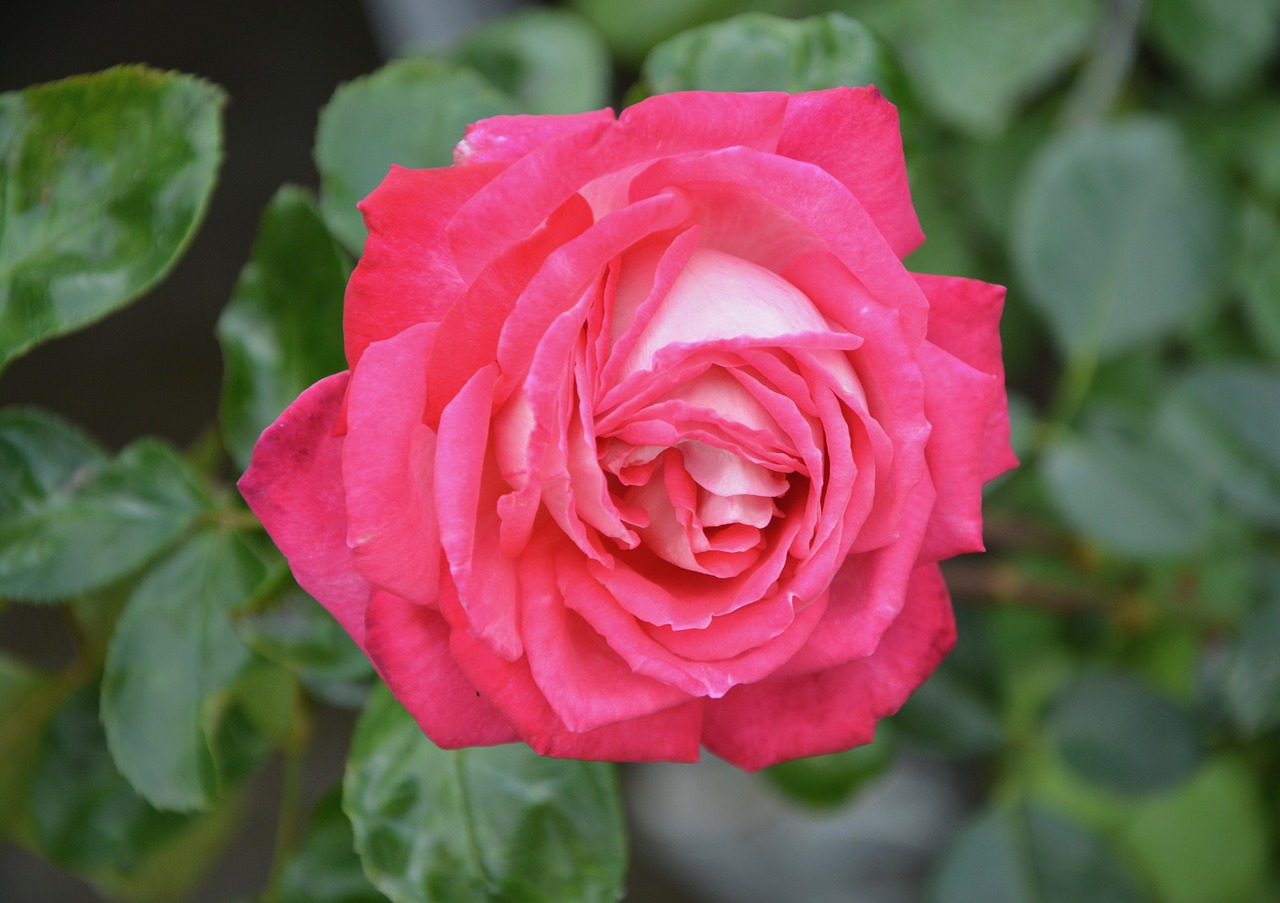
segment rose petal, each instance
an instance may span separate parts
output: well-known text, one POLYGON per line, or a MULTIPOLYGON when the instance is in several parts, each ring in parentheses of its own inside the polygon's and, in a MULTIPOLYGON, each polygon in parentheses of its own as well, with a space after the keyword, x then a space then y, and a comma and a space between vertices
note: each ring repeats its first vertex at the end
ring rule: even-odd
POLYGON ((382 679, 436 745, 446 749, 490 745, 518 740, 519 734, 494 707, 485 701, 459 668, 449 649, 449 626, 439 612, 419 606, 385 592, 374 592, 366 616, 367 650, 382 679))
POLYGON ((580 733, 571 732, 555 713, 533 679, 527 659, 508 660, 495 654, 490 647, 467 632, 467 615, 463 612, 447 576, 441 584, 442 611, 453 629, 449 639, 453 656, 468 679, 520 733, 525 742, 541 755, 609 761, 697 761, 702 712, 701 701, 694 701, 631 720, 580 733))
POLYGON ((984 439, 982 472, 984 481, 992 479, 1018 464, 1009 442, 1009 419, 999 327, 999 321, 1005 296, 1005 287, 963 278, 912 274, 925 292, 931 306, 928 329, 928 340, 975 368, 996 378, 993 400, 989 409, 984 439))
POLYGON ((471 165, 494 161, 509 162, 519 159, 538 147, 564 135, 580 132, 596 134, 602 126, 611 125, 615 119, 611 109, 602 109, 597 111, 556 115, 509 115, 492 117, 469 125, 466 129, 464 139, 455 147, 453 163, 471 165))
POLYGON ((414 324, 439 321, 462 294, 466 286, 456 268, 445 237, 445 227, 461 205, 501 170, 500 164, 464 168, 410 169, 394 166, 380 185, 359 204, 368 233, 361 258, 346 289, 343 324, 347 362, 354 369, 367 344, 394 336, 414 324))
POLYGON ((347 543, 352 552, 355 567, 370 583, 420 604, 435 604, 441 555, 435 505, 434 474, 436 435, 422 421, 426 393, 425 366, 437 326, 429 323, 410 328, 393 338, 369 345, 351 379, 347 408, 347 433, 343 461, 343 481, 346 489, 347 543))
MULTIPOLYGON (((754 194, 824 242, 831 253, 853 272, 868 294, 898 311, 903 321, 902 329, 913 345, 924 337, 928 312, 927 300, 855 196, 838 179, 812 165, 740 147, 730 147, 720 150, 661 157, 637 175, 631 184, 632 203, 680 186, 704 217, 699 220, 707 234, 714 234, 718 206, 704 204, 699 195, 709 187, 721 192, 730 188, 745 194, 754 194)), ((755 220, 745 223, 735 218, 732 229, 749 228, 765 214, 763 207, 755 220)), ((791 263, 777 260, 770 266, 781 273, 791 263)))
POLYGON ((750 772, 792 758, 832 753, 872 741, 876 720, 896 712, 910 695, 936 667, 955 642, 955 628, 948 592, 936 565, 928 565, 913 571, 901 613, 885 633, 874 653, 841 666, 800 676, 774 676, 754 684, 737 686, 721 699, 706 701, 703 743, 716 755, 750 772))
POLYGON ((582 732, 652 714, 690 701, 690 696, 674 687, 635 673, 579 615, 567 610, 557 582, 553 541, 545 534, 532 543, 520 562, 521 586, 525 590, 522 624, 531 676, 563 724, 572 732, 582 732))
MULTIPOLYGON (((512 246, 532 232, 555 208, 594 179, 622 173, 621 192, 625 198, 626 169, 653 157, 656 142, 661 141, 664 154, 737 145, 772 151, 780 134, 787 101, 785 94, 736 94, 705 92, 688 92, 677 95, 657 95, 627 108, 612 127, 602 120, 534 147, 489 184, 491 190, 475 195, 450 226, 450 243, 464 279, 474 278, 494 256, 494 249, 512 246), (477 234, 485 234, 486 242, 474 241, 477 234)), ((602 215, 618 208, 606 199, 599 199, 592 205, 602 215)))
POLYGON ((897 111, 874 87, 856 88, 842 87, 799 94, 790 97, 777 153, 816 165, 841 181, 856 196, 900 259, 914 250, 924 239, 910 196, 897 111))
POLYGON ((427 424, 434 426, 443 408, 477 371, 494 361, 503 327, 520 295, 554 251, 586 230, 592 223, 591 211, 581 197, 573 196, 553 212, 537 229, 499 254, 494 262, 469 285, 464 296, 451 306, 441 320, 437 347, 428 364, 427 424))
POLYGON ((925 479, 912 493, 901 523, 898 541, 870 552, 849 556, 840 567, 830 585, 827 609, 823 620, 817 625, 805 646, 779 669, 780 676, 801 675, 837 666, 873 654, 888 626, 902 615, 903 598, 902 589, 917 565, 918 552, 930 519, 936 497, 932 482, 925 479))
POLYGON ((983 551, 982 530, 982 500, 984 436, 991 406, 997 388, 996 377, 979 371, 927 341, 918 350, 918 358, 925 375, 925 412, 934 427, 925 453, 930 473, 939 475, 935 482, 938 497, 920 554, 922 561, 935 561, 965 553, 983 551))
POLYGON ((496 369, 492 365, 478 372, 462 389, 440 416, 434 476, 440 539, 461 604, 471 621, 468 629, 491 645, 497 653, 508 659, 516 659, 524 652, 519 629, 519 589, 515 564, 501 549, 501 523, 496 501, 507 487, 486 447, 496 369))
POLYGON ((365 643, 365 611, 372 587, 354 570, 345 539, 345 507, 341 467, 344 439, 332 435, 349 381, 347 371, 327 377, 309 388, 264 432, 255 447, 249 468, 237 484, 240 492, 286 558, 299 585, 319 601, 334 616, 363 650, 365 643))

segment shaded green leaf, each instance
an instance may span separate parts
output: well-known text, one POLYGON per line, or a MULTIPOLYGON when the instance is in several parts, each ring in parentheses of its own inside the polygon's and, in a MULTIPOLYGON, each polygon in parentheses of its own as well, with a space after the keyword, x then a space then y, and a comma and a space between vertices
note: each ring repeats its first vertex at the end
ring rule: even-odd
POLYGON ((607 764, 539 757, 523 744, 444 752, 433 745, 395 699, 382 687, 374 692, 354 736, 344 787, 344 808, 351 819, 358 850, 370 880, 395 903, 519 903, 523 901, 612 901, 620 897, 626 866, 626 847, 614 770, 607 764))
POLYGON ((1220 97, 1234 93, 1247 86, 1262 73, 1275 46, 1280 25, 1280 7, 1270 0, 1158 0, 1152 3, 1147 25, 1157 47, 1188 77, 1192 84, 1211 96, 1220 97))
POLYGON ((247 468, 252 449, 259 436, 302 391, 321 378, 346 368, 342 339, 342 305, 351 266, 346 254, 331 236, 309 192, 294 186, 283 186, 265 209, 253 251, 237 282, 231 300, 218 321, 217 332, 224 356, 224 380, 219 412, 224 441, 235 463, 247 468))
POLYGON ((35 838, 41 852, 59 865, 79 872, 109 867, 124 872, 132 870, 140 860, 186 825, 190 816, 156 810, 142 800, 112 762, 98 715, 98 689, 96 685, 82 688, 69 698, 52 720, 45 737, 43 754, 30 782, 29 803, 35 838))
POLYGON ((1123 833, 1123 841, 1130 854, 1152 882, 1161 903, 1239 903, 1266 900, 1260 892, 1266 878, 1269 858, 1268 823, 1257 781, 1249 768, 1228 758, 1213 761, 1176 792, 1156 796, 1143 803, 1123 833))
POLYGON ((168 272, 194 233, 210 196, 220 158, 220 110, 224 96, 216 86, 186 76, 134 67, 122 67, 0 95, 0 366, 40 342, 84 326, 139 296, 168 272))
POLYGON ((874 742, 841 752, 792 760, 765 769, 762 773, 771 783, 793 800, 814 807, 837 807, 849 801, 863 786, 883 773, 892 760, 892 746, 891 732, 885 723, 878 727, 874 742))
POLYGON ((616 56, 624 63, 639 64, 655 45, 690 28, 739 13, 754 11, 780 14, 795 14, 808 4, 798 4, 793 0, 651 0, 643 4, 622 0, 570 0, 570 5, 583 14, 603 35, 616 56))
POLYGON ((1067 765, 1079 776, 1118 793, 1139 794, 1167 789, 1189 778, 1200 765, 1203 753, 1194 722, 1186 711, 1170 699, 1121 674, 1086 675, 1067 687, 1055 700, 1046 726, 1067 765))
POLYGON ((297 673, 309 690, 330 703, 353 707, 363 706, 374 672, 369 661, 334 618, 316 601, 293 585, 283 593, 234 618, 234 624, 243 639, 259 654, 297 673))
POLYGON ((1274 359, 1280 359, 1280 254, 1275 253, 1280 244, 1280 217, 1261 205, 1252 204, 1244 207, 1240 216, 1240 243, 1238 251, 1236 279, 1253 337, 1274 359))
POLYGON ((946 854, 928 897, 931 903, 1081 903, 1138 903, 1142 899, 1111 852, 1098 839, 1073 824, 1033 807, 987 810, 962 831, 950 851, 946 854))
POLYGON ((356 205, 384 179, 391 166, 434 167, 450 165, 454 146, 463 138, 465 127, 478 119, 518 111, 517 105, 474 72, 435 60, 406 59, 392 62, 368 76, 339 87, 320 116, 314 157, 321 176, 321 211, 331 230, 350 251, 360 254, 366 233, 356 205))
POLYGON ((1002 741, 1001 725, 992 703, 944 663, 910 698, 892 721, 904 740, 948 756, 967 757, 990 753, 1000 748, 1002 741))
POLYGON ((608 105, 611 70, 610 58, 599 33, 581 16, 565 10, 530 8, 503 17, 471 33, 459 46, 454 54, 456 60, 478 72, 506 94, 515 99, 526 112, 537 114, 571 113, 597 109, 608 105))
POLYGON ((1055 79, 1081 56, 1095 31, 1100 4, 1088 0, 849 0, 841 6, 883 34, 892 43, 923 104, 949 123, 974 134, 999 132, 1018 108, 1055 79))
POLYGON ((1228 711, 1236 725, 1247 734, 1257 734, 1280 723, 1280 588, 1275 588, 1267 602, 1254 610, 1242 626, 1224 675, 1222 689, 1228 711))
POLYGON ((1118 416, 1093 416, 1086 424, 1084 432, 1063 438, 1047 451, 1042 461, 1042 476, 1055 504, 1071 525, 1115 554, 1131 556, 1163 556, 1190 551, 1205 541, 1212 518, 1212 490, 1206 478, 1173 446, 1159 436, 1141 431, 1136 423, 1118 416))
POLYGON ((206 500, 178 456, 166 446, 154 440, 140 440, 110 461, 73 429, 42 413, 13 409, 0 414, 0 458, 5 476, 0 477, 0 593, 35 601, 56 600, 102 586, 126 574, 168 546, 191 527, 203 509, 206 500))
POLYGON ((213 750, 220 727, 216 720, 220 695, 233 685, 252 655, 237 636, 226 614, 249 595, 264 576, 265 568, 234 535, 209 531, 193 537, 148 574, 133 593, 119 621, 107 658, 102 693, 102 716, 110 748, 118 767, 144 798, 161 809, 191 809, 207 807, 223 789, 213 750))
POLYGON ((312 811, 306 833, 282 870, 276 903, 385 903, 386 898, 369 883, 354 847, 354 837, 350 821, 341 809, 341 788, 336 788, 318 801, 312 811))
POLYGON ((889 99, 901 103, 906 93, 902 75, 884 44, 862 24, 837 12, 796 21, 758 13, 749 13, 686 31, 657 46, 644 62, 643 75, 652 94, 685 90, 748 91, 774 90, 792 92, 810 91, 843 85, 854 86, 876 85, 889 99))
POLYGON ((1013 258, 1035 304, 1048 323, 1057 342, 1068 357, 1089 359, 1169 334, 1194 308, 1224 294, 1231 244, 1230 214, 1214 180, 1191 156, 1177 130, 1167 122, 1152 117, 1067 133, 1046 144, 1022 185, 1013 244, 1013 258))
POLYGON ((1200 366, 1185 373, 1165 399, 1158 425, 1162 437, 1195 464, 1196 471, 1218 488, 1233 512, 1253 522, 1280 528, 1280 417, 1270 415, 1280 411, 1280 373, 1273 369, 1242 363, 1200 366))
POLYGON ((0 837, 6 835, 25 814, 30 775, 38 761, 44 728, 68 690, 54 678, 24 664, 13 657, 0 653, 0 837))

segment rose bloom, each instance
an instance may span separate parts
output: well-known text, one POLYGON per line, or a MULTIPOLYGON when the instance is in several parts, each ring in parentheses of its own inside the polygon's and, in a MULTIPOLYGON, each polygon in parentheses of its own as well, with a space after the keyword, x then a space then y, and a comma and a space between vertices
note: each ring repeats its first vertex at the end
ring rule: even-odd
POLYGON ((900 260, 923 239, 909 196, 896 111, 873 87, 791 95, 688 93, 657 96, 614 114, 497 117, 471 125, 447 169, 394 169, 361 206, 370 235, 345 295, 345 350, 350 369, 312 385, 263 434, 240 488, 304 587, 338 619, 432 741, 446 748, 524 741, 544 755, 607 760, 696 760, 701 746, 747 770, 869 742, 878 719, 897 710, 954 644, 954 620, 937 560, 981 549, 981 484, 1013 465, 997 327, 1004 289, 978 281, 909 274, 900 260))

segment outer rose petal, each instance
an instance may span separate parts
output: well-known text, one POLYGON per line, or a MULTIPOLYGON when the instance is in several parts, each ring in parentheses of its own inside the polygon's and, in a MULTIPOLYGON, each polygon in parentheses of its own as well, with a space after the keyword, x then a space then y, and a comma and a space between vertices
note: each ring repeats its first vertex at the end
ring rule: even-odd
POLYGON ((982 538, 982 474, 984 437, 996 389, 996 377, 978 371, 929 342, 924 342, 917 353, 925 378, 925 413, 934 426, 926 451, 926 459, 931 473, 939 475, 935 481, 938 498, 920 556, 920 561, 934 561, 984 549, 982 538))
POLYGON ((593 180, 612 175, 644 161, 674 153, 738 146, 773 151, 780 133, 787 95, 766 93, 741 94, 692 92, 677 96, 658 95, 627 108, 614 125, 592 123, 593 127, 565 133, 533 149, 514 163, 462 209, 449 228, 451 246, 464 279, 473 277, 494 257, 492 246, 509 247, 533 231, 554 209, 593 180), (484 232, 487 242, 475 242, 475 234, 484 232), (657 143, 662 145, 661 154, 654 154, 657 143))
POLYGON ((565 134, 581 131, 595 132, 603 125, 611 124, 615 117, 610 109, 563 115, 514 115, 493 117, 467 126, 464 139, 455 147, 454 164, 474 164, 493 161, 510 162, 522 157, 537 147, 565 134))
POLYGON ((343 439, 332 435, 350 376, 345 371, 323 379, 304 392, 258 440, 249 469, 238 482, 240 492, 286 558, 299 584, 326 607, 363 650, 365 646, 365 611, 372 588, 354 570, 345 539, 346 518, 341 469, 343 439))
POLYGON ((874 88, 840 88, 791 96, 777 153, 817 165, 844 183, 861 202, 900 259, 906 256, 925 239, 911 202, 896 108, 874 88))
POLYGON ((430 738, 439 746, 446 749, 511 742, 519 739, 518 733, 476 690, 463 674, 449 651, 449 627, 438 611, 414 604, 385 592, 375 592, 367 611, 366 624, 367 650, 381 677, 430 738))
POLYGON ((831 753, 872 741, 876 720, 895 712, 936 667, 955 642, 955 627, 947 588, 936 565, 926 565, 913 572, 902 611, 871 656, 805 676, 769 678, 759 683, 737 687, 721 699, 705 702, 704 744, 715 754, 744 769, 755 770, 796 757, 831 753))
POLYGON ((347 286, 344 311, 345 350, 349 366, 354 367, 367 344, 390 337, 415 324, 439 321, 466 288, 454 265, 445 236, 445 227, 459 207, 502 169, 500 164, 461 168, 408 170, 394 165, 385 180, 360 205, 368 232, 363 254, 347 286))
POLYGON ((1016 466, 1018 462, 1009 443, 1009 423, 999 325, 1006 291, 1004 287, 970 279, 955 277, 912 274, 929 299, 930 309, 927 337, 929 341, 975 368, 996 378, 986 423, 982 462, 982 480, 987 481, 1016 466))
POLYGON ((473 685, 514 725, 524 739, 539 755, 611 761, 696 761, 699 756, 699 741, 702 718, 701 702, 696 701, 628 721, 578 733, 569 730, 552 709, 534 681, 526 658, 509 661, 493 653, 489 647, 468 633, 469 620, 459 605, 452 585, 446 577, 441 588, 442 611, 453 629, 450 638, 452 655, 473 685))
POLYGON ((346 488, 347 539, 357 570, 374 585, 421 604, 435 604, 442 555, 435 509, 434 470, 436 436, 422 421, 426 393, 425 368, 437 324, 427 323, 409 328, 393 338, 369 346, 353 374, 347 398, 347 430, 343 458, 343 480, 346 488))

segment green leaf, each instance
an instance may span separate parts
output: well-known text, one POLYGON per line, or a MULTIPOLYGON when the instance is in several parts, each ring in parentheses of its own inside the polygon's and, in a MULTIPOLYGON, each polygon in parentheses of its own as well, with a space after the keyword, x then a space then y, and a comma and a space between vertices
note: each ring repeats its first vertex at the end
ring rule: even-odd
POLYGON ((232 628, 226 614, 251 593, 264 576, 265 568, 234 535, 210 531, 194 536, 152 571, 134 591, 120 620, 107 656, 102 695, 102 716, 112 754, 119 768, 143 797, 159 808, 187 810, 207 807, 223 789, 212 749, 220 728, 214 719, 220 698, 240 676, 251 655, 232 628))
POLYGON ((1087 360, 1166 335, 1199 306, 1224 294, 1232 242, 1229 210, 1208 171, 1193 160, 1177 130, 1165 120, 1144 118, 1064 134, 1046 144, 1023 183, 1013 238, 1013 258, 1035 304, 1048 323, 1057 342, 1069 358, 1087 360))
POLYGON ((1271 368, 1240 363, 1201 366, 1186 373, 1166 396, 1158 425, 1161 435, 1189 461, 1195 462, 1197 472, 1215 485, 1235 513, 1255 523, 1280 528, 1280 418, 1260 413, 1280 411, 1280 374, 1271 368))
POLYGON ((351 266, 347 255, 331 236, 309 192, 294 186, 282 186, 265 210, 253 251, 237 282, 231 300, 218 321, 217 334, 223 350, 224 380, 219 412, 224 441, 235 463, 245 469, 257 438, 302 391, 323 377, 346 368, 342 338, 342 309, 344 293, 351 266))
POLYGON ((1280 640, 1280 587, 1274 589, 1268 601, 1254 610, 1242 626, 1224 675, 1222 689, 1228 711, 1236 725, 1248 735, 1257 735, 1280 723, 1280 640))
POLYGON ((1031 806, 1008 809, 989 809, 963 830, 943 861, 928 897, 930 903, 1136 903, 1142 899, 1111 852, 1096 838, 1071 823, 1031 806))
POLYGON ((350 821, 341 809, 341 788, 336 788, 317 803, 311 813, 306 833, 282 870, 276 903, 385 903, 386 898, 369 883, 354 847, 354 837, 350 821))
POLYGON ((884 35, 892 43, 923 104, 947 122, 971 133, 999 133, 1021 105, 1045 88, 1082 55, 1097 26, 1099 4, 1089 0, 850 0, 841 6, 884 35))
POLYGON ((233 622, 242 639, 259 654, 297 673, 309 690, 331 704, 358 708, 364 704, 374 673, 369 661, 334 618, 317 602, 294 585, 283 593, 255 607, 253 611, 235 615, 233 622))
POLYGON ((522 744, 444 752, 433 745, 394 698, 379 687, 356 728, 344 783, 344 808, 351 819, 357 845, 367 875, 380 890, 397 903, 523 903, 529 901, 590 903, 619 899, 626 870, 626 845, 614 771, 611 765, 540 757, 522 744))
POLYGON ((1160 903, 1250 903, 1267 899, 1261 893, 1269 863, 1268 819, 1262 803, 1263 794, 1251 769, 1229 758, 1212 761, 1177 792, 1154 797, 1143 804, 1122 835, 1124 843, 1132 857, 1154 885, 1160 903))
POLYGON ((457 48, 453 58, 482 75, 503 92, 516 100, 525 111, 536 114, 572 113, 597 109, 608 105, 611 70, 610 58, 599 33, 582 17, 566 10, 530 8, 501 18, 470 34, 457 48))
POLYGON ((1280 245, 1280 217, 1262 205, 1248 204, 1241 210, 1239 231, 1240 241, 1237 259, 1236 282, 1244 304, 1244 309, 1253 337, 1273 358, 1280 360, 1280 255, 1274 252, 1280 245))
POLYGON ((321 179, 321 211, 331 230, 352 253, 360 254, 366 233, 356 205, 385 178, 392 164, 408 167, 436 167, 450 165, 454 146, 463 138, 466 125, 480 119, 518 111, 517 105, 474 72, 434 60, 407 59, 392 62, 372 74, 339 87, 320 115, 315 156, 321 179))
POLYGON ((1131 419, 1097 413, 1086 422, 1084 433, 1069 435, 1048 449, 1042 461, 1042 474, 1053 501, 1070 524, 1113 554, 1140 557, 1165 556, 1191 551, 1205 542, 1212 519, 1212 491, 1207 479, 1179 451, 1160 436, 1150 434, 1131 419))
POLYGON ((874 742, 842 752, 792 760, 765 769, 762 773, 771 783, 794 801, 818 808, 833 808, 845 804, 865 785, 883 773, 892 760, 892 735, 886 723, 878 727, 874 742))
POLYGON ((1210 96, 1221 97, 1235 93, 1256 80, 1263 71, 1275 46, 1280 22, 1280 7, 1270 0, 1159 0, 1153 3, 1147 25, 1156 45, 1189 79, 1194 86, 1210 96))
POLYGON ((38 343, 89 324, 141 295, 167 273, 186 246, 201 219, 213 187, 220 158, 222 92, 215 86, 187 76, 135 67, 123 67, 0 95, 0 367, 38 343))
POLYGON ((140 440, 111 461, 70 427, 42 413, 20 410, 0 412, 0 461, 5 475, 0 476, 0 593, 34 601, 58 600, 102 586, 128 573, 175 541, 193 525, 207 501, 180 459, 170 448, 154 440, 140 440))
POLYGON ((98 689, 96 685, 79 689, 56 714, 46 733, 43 756, 31 779, 29 802, 35 839, 41 852, 62 867, 82 872, 106 867, 126 873, 188 823, 190 816, 156 810, 143 801, 116 768, 108 752, 97 709, 98 689))
POLYGON ((656 47, 644 62, 643 75, 653 94, 685 90, 746 91, 769 90, 799 92, 841 86, 876 85, 889 99, 901 103, 906 92, 902 76, 883 42, 860 23, 837 12, 796 21, 757 13, 749 13, 680 33, 656 47))
POLYGON ((1054 702, 1046 727, 1067 765, 1082 778, 1120 794, 1144 794, 1166 789, 1188 779, 1201 764, 1203 752, 1194 722, 1181 706, 1121 673, 1083 676, 1064 690, 1054 702))

